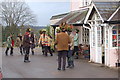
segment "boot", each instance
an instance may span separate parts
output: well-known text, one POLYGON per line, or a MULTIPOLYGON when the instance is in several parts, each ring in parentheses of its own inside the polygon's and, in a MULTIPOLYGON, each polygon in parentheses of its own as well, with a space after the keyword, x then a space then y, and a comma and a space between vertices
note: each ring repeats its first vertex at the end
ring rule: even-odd
POLYGON ((5 52, 6 56, 8 56, 8 52, 9 48, 7 48, 5 52))
POLYGON ((43 50, 42 52, 43 54, 41 55, 44 55, 45 54, 43 50))
POLYGON ((5 53, 7 57, 8 55, 7 50, 5 53))
POLYGON ((45 52, 45 56, 47 56, 47 52, 45 52))
POLYGON ((52 56, 53 56, 52 52, 51 55, 52 56))
POLYGON ((20 50, 21 55, 23 55, 22 51, 20 50))
POLYGON ((34 51, 32 51, 32 55, 34 55, 34 51))
POLYGON ((29 56, 30 55, 26 54, 25 53, 24 62, 31 62, 29 60, 29 56))
POLYGON ((24 58, 24 62, 28 61, 27 60, 27 55, 25 54, 24 58))

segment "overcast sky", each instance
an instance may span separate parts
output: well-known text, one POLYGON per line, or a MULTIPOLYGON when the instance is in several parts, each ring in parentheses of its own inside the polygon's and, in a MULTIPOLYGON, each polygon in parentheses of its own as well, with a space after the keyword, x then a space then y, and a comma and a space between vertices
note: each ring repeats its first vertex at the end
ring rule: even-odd
POLYGON ((50 18, 54 15, 55 15, 68 12, 70 11, 70 3, 68 0, 66 1, 57 2, 59 1, 55 2, 55 1, 50 2, 46 1, 42 1, 36 2, 38 1, 32 2, 28 1, 30 2, 27 2, 27 3, 35 15, 36 15, 37 19, 37 24, 36 25, 40 26, 49 25, 50 23, 50 18))

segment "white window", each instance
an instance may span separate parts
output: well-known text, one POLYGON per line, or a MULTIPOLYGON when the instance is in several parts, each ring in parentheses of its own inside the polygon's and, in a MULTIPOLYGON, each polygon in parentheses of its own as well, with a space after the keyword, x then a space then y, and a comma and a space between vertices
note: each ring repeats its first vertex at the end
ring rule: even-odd
POLYGON ((114 26, 112 30, 112 47, 120 47, 120 26, 114 26))
POLYGON ((82 38, 83 42, 82 40, 83 44, 89 44, 89 30, 85 28, 81 29, 84 30, 82 32, 82 36, 83 40, 82 38))

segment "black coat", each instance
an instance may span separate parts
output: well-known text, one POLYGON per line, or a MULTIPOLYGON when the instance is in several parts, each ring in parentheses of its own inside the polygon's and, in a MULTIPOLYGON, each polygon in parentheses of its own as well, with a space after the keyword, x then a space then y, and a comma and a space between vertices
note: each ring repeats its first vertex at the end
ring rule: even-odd
POLYGON ((30 47, 30 38, 28 34, 25 34, 23 40, 23 47, 25 48, 26 47, 30 47))
POLYGON ((30 41, 32 42, 30 46, 32 49, 35 48, 34 37, 30 37, 30 41))

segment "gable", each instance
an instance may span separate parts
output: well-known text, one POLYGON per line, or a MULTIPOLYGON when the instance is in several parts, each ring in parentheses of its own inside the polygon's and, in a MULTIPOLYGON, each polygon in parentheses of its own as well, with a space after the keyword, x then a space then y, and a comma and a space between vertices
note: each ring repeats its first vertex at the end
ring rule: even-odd
POLYGON ((119 6, 119 2, 94 2, 94 3, 100 14, 104 21, 108 20, 110 17, 116 10, 119 6))
POLYGON ((111 21, 118 21, 119 20, 120 22, 120 7, 119 9, 116 13, 111 19, 111 21))

